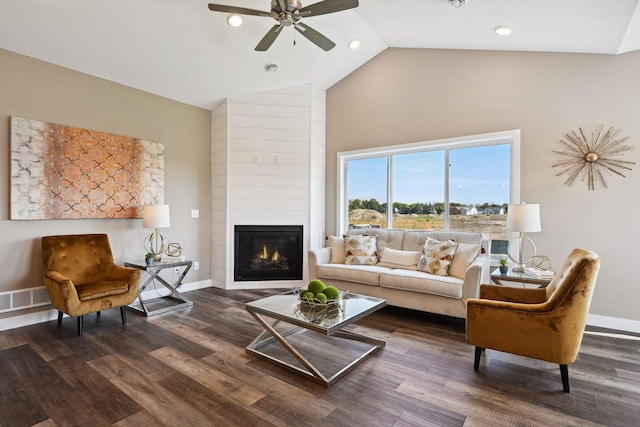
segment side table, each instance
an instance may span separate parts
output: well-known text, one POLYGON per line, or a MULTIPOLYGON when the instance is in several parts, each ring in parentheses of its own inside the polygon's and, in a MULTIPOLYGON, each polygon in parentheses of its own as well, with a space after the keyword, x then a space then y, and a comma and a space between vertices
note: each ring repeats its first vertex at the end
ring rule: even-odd
POLYGON ((508 286, 512 283, 521 283, 524 288, 526 284, 530 284, 539 285, 539 287, 545 287, 551 282, 552 278, 538 278, 532 277, 524 273, 513 272, 511 267, 506 274, 501 274, 499 270, 495 270, 491 275, 491 278, 494 283, 498 285, 504 285, 508 286))
POLYGON ((193 302, 184 296, 177 290, 192 265, 192 261, 160 261, 148 266, 144 260, 140 262, 125 262, 124 266, 139 269, 147 272, 149 277, 139 288, 137 298, 138 302, 128 306, 132 310, 151 316, 174 310, 192 306, 193 302), (159 282, 170 291, 170 294, 153 298, 145 301, 142 296, 143 291, 155 280, 159 282), (175 282, 172 285, 160 276, 161 271, 167 269, 181 268, 184 267, 184 269, 175 282), (170 300, 177 303, 169 305, 159 303, 166 300, 170 300), (152 308, 151 305, 161 305, 157 308, 152 308))

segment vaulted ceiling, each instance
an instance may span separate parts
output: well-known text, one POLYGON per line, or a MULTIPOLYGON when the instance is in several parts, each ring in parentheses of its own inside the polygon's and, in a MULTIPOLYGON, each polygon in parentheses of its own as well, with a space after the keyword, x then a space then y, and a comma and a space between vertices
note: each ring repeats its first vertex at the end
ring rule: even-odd
MULTIPOLYGON (((254 52, 255 45, 276 22, 268 17, 246 16, 242 27, 232 28, 226 22, 226 14, 208 11, 207 0, 0 0, 0 48, 12 51, 199 107, 210 108, 227 97, 308 83, 327 89, 388 47, 532 51, 619 54, 640 49, 640 0, 466 0, 464 7, 451 7, 448 0, 361 0, 358 8, 337 13, 307 18, 304 22, 333 40, 337 46, 328 52, 323 51, 287 27, 267 52, 254 52), (494 30, 499 24, 512 28, 511 36, 498 36, 494 30), (347 49, 347 43, 358 38, 362 45, 356 50, 347 49), (263 67, 270 63, 278 65, 277 73, 267 73, 263 67)), ((271 0, 219 0, 217 3, 269 11, 271 0)))

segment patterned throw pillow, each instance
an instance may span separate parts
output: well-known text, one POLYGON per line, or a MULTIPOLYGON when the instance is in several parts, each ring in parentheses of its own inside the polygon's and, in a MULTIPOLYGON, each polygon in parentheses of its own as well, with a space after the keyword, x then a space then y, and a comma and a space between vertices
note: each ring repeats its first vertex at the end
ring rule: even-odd
POLYGON ((443 276, 448 275, 448 269, 455 254, 458 244, 457 242, 449 241, 439 241, 434 239, 428 238, 424 246, 423 252, 418 262, 418 269, 425 272, 443 276))
POLYGON ((345 264, 352 265, 375 265, 378 261, 376 249, 377 240, 376 236, 355 235, 357 236, 344 235, 345 249, 346 258, 345 259, 345 264))

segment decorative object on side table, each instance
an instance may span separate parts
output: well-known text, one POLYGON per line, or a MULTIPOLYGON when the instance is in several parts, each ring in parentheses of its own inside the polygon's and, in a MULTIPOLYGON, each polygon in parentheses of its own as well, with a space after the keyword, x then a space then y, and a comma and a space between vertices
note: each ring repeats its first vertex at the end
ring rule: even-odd
POLYGON ((182 254, 182 248, 180 244, 175 242, 170 242, 172 243, 168 243, 167 248, 165 252, 168 261, 184 261, 186 258, 182 254))
POLYGON ((170 211, 168 205, 148 205, 143 207, 143 228, 155 228, 155 231, 153 232, 145 239, 144 246, 147 251, 154 253, 154 260, 159 262, 165 249, 165 240, 163 235, 158 230, 158 228, 166 228, 170 227, 170 211))
POLYGON ((502 275, 503 273, 503 275, 508 273, 508 268, 509 268, 507 264, 508 260, 508 257, 501 257, 499 262, 500 262, 499 270, 502 275))
POLYGON ((569 141, 559 140, 568 151, 552 151, 567 158, 555 162, 552 166, 562 168, 556 176, 568 174, 565 184, 570 186, 579 176, 583 182, 586 176, 588 190, 595 190, 596 183, 600 182, 606 189, 607 187, 603 172, 609 174, 613 173, 625 177, 622 171, 626 170, 631 171, 635 162, 621 160, 613 158, 619 156, 624 152, 635 148, 624 144, 630 137, 616 139, 619 132, 612 127, 603 134, 602 124, 597 135, 592 134, 589 141, 585 135, 583 129, 579 127, 579 133, 573 132, 565 134, 569 141))
POLYGON ((147 252, 146 256, 145 254, 146 265, 148 266, 152 266, 154 262, 154 258, 155 254, 152 252, 147 252))
POLYGON ((532 257, 531 262, 532 267, 539 270, 551 270, 552 268, 552 264, 550 259, 547 255, 537 254, 532 257))
POLYGON ((533 249, 531 256, 536 255, 536 247, 532 240, 523 235, 524 232, 537 232, 541 231, 540 208, 540 204, 525 204, 524 202, 520 204, 510 204, 508 208, 507 217, 507 229, 511 232, 518 232, 518 255, 517 260, 512 254, 512 241, 510 240, 508 246, 508 255, 511 260, 517 263, 517 266, 512 269, 514 272, 523 273, 526 265, 532 258, 523 259, 523 245, 525 240, 529 242, 533 249))

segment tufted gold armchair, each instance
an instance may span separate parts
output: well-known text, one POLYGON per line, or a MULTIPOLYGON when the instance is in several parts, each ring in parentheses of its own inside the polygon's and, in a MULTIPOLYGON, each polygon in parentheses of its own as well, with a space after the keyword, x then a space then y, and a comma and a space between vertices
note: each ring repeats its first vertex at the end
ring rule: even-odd
POLYGON ((524 356, 559 364, 564 392, 569 392, 568 364, 575 362, 581 343, 591 300, 600 264, 600 257, 593 252, 581 249, 574 249, 553 279, 546 288, 527 289, 494 285, 481 285, 480 299, 468 299, 467 306, 466 334, 468 344, 476 346, 475 351, 474 370, 478 370, 482 352, 486 348, 524 356))
POLYGON ((52 304, 58 311, 58 325, 62 322, 63 312, 77 319, 78 336, 83 335, 83 315, 94 312, 99 316, 101 310, 120 307, 122 323, 126 323, 125 306, 132 303, 136 298, 139 285, 140 270, 118 266, 114 262, 107 234, 77 235, 46 236, 42 238, 42 249, 44 272, 44 282, 52 304))

